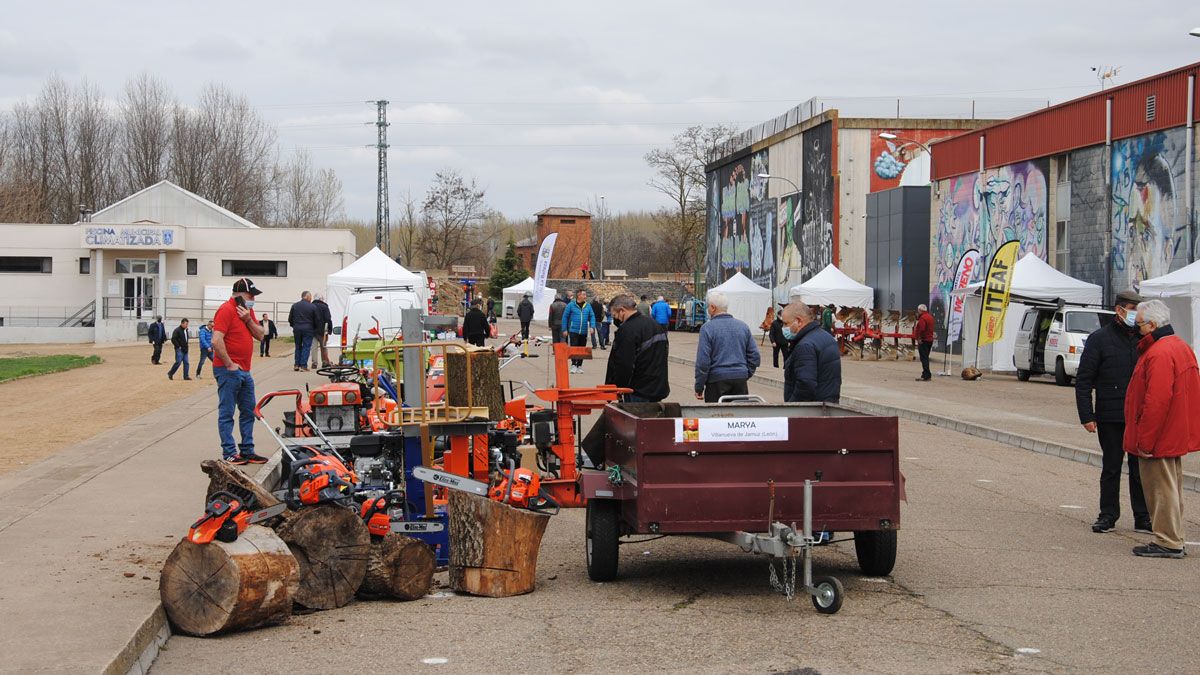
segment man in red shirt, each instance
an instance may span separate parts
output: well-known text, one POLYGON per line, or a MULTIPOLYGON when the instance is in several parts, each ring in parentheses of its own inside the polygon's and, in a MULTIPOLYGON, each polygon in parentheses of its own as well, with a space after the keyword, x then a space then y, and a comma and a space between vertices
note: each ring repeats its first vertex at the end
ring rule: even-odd
POLYGON ((253 378, 250 372, 255 341, 263 338, 264 330, 253 313, 254 298, 261 293, 248 278, 240 278, 233 285, 231 298, 218 309, 213 320, 213 374, 218 386, 218 430, 224 459, 236 464, 262 464, 267 459, 254 453, 253 430, 255 418, 254 410, 256 403, 253 378), (235 445, 233 433, 234 406, 239 412, 240 445, 235 445))
POLYGON ((926 304, 919 304, 918 309, 918 318, 914 332, 918 345, 918 350, 922 366, 922 373, 917 381, 930 381, 932 377, 930 366, 930 356, 935 340, 935 324, 933 316, 929 313, 926 304))

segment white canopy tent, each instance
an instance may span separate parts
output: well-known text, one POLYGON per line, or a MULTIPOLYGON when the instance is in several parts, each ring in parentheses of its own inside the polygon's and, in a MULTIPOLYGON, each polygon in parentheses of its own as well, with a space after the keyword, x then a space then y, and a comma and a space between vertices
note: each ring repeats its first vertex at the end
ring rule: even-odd
POLYGON ((982 347, 977 346, 982 303, 983 282, 976 282, 952 294, 965 296, 962 330, 963 348, 963 364, 1005 372, 1015 371, 1013 358, 1017 333, 1026 310, 1031 306, 1020 300, 1051 302, 1061 300, 1068 304, 1087 305, 1100 305, 1104 300, 1101 286, 1075 279, 1056 270, 1033 253, 1028 253, 1014 265, 1009 305, 1006 311, 1003 334, 999 341, 982 347))
POLYGON ((709 290, 722 292, 727 296, 729 303, 728 313, 747 324, 752 331, 761 325, 773 299, 771 290, 757 285, 742 273, 738 272, 728 280, 709 290))
POLYGON ((874 291, 871 287, 859 283, 846 275, 833 264, 829 265, 808 280, 791 288, 789 298, 798 298, 807 305, 823 305, 832 304, 842 307, 854 307, 868 309, 873 309, 874 291))
POLYGON ((429 295, 428 284, 425 273, 409 271, 376 247, 341 270, 327 277, 327 300, 335 326, 340 324, 350 296, 356 288, 411 285, 421 298, 423 306, 427 306, 429 295))
MULTIPOLYGON (((507 318, 516 318, 516 308, 520 303, 524 294, 528 292, 532 294, 536 283, 532 277, 528 277, 524 280, 513 286, 503 289, 502 293, 503 311, 503 316, 507 318)), ((543 293, 541 303, 534 302, 534 320, 547 320, 549 309, 557 293, 555 289, 546 287, 543 293)))
MULTIPOLYGON (((1173 272, 1141 282, 1137 291, 1147 299, 1161 299, 1171 311, 1171 324, 1177 334, 1196 350, 1200 347, 1200 260, 1173 272)), ((1196 351, 1199 358, 1200 351, 1196 351)))

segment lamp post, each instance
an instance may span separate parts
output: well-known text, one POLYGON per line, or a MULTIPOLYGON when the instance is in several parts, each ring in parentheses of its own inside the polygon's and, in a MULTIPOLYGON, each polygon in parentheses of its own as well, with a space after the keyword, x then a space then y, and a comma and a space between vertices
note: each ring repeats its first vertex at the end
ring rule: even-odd
POLYGON ((1199 27, 1192 29, 1189 33, 1190 36, 1196 37, 1200 37, 1200 27, 1199 27))
MULTIPOLYGON (((776 179, 784 181, 792 186, 796 193, 800 193, 801 189, 796 183, 789 179, 782 176, 778 176, 767 173, 758 173, 757 177, 764 180, 776 179)), ((777 268, 773 263, 772 270, 772 302, 775 302, 774 294, 778 281, 778 272, 777 268)))
POLYGON ((605 260, 604 256, 605 242, 606 210, 605 195, 600 195, 600 214, 601 236, 600 264, 601 280, 604 281, 605 267, 605 260))

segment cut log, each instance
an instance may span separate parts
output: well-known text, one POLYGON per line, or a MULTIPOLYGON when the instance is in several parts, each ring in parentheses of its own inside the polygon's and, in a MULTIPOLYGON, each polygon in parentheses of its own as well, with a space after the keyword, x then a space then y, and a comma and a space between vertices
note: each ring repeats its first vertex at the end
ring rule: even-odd
POLYGON ((194 544, 184 537, 166 560, 160 578, 160 597, 167 615, 178 631, 197 636, 203 636, 279 623, 291 616, 293 598, 299 583, 299 566, 284 541, 268 528, 252 524, 232 543, 216 541, 206 544, 194 544))
POLYGON ((431 588, 436 562, 433 550, 424 542, 397 533, 393 533, 381 538, 373 538, 365 579, 357 595, 365 599, 379 599, 390 598, 402 600, 414 600, 426 596, 431 588))
POLYGON ((299 586, 295 595, 295 603, 310 609, 331 609, 343 606, 351 601, 364 578, 370 551, 370 535, 361 518, 350 509, 335 505, 322 505, 301 509, 279 526, 277 531, 299 563, 299 586))
POLYGON ((504 420, 504 397, 500 379, 498 357, 493 349, 467 346, 468 352, 463 352, 454 348, 446 350, 446 400, 450 406, 467 407, 486 407, 489 413, 488 418, 493 421, 504 420), (466 360, 470 359, 471 374, 469 382, 466 374, 466 360))
POLYGON ((512 507, 486 498, 458 491, 451 491, 449 497, 450 553, 449 582, 454 590, 489 597, 507 597, 531 592, 535 588, 537 558, 542 537, 550 516, 512 507))
MULTIPOLYGON (((215 492, 224 491, 237 495, 252 494, 255 499, 255 510, 270 507, 281 501, 255 480, 245 474, 236 466, 224 460, 205 460, 201 462, 201 470, 210 477, 210 481, 206 494, 206 504, 215 492)), ((283 520, 289 519, 296 513, 289 509, 279 516, 263 522, 264 525, 275 527, 283 520)))

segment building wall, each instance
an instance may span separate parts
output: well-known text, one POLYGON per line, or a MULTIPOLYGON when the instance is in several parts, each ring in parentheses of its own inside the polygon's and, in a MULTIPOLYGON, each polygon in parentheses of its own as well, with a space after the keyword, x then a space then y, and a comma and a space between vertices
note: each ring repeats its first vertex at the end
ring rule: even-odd
POLYGON ((867 195, 875 191, 892 187, 891 181, 881 181, 872 170, 874 150, 878 129, 840 128, 838 132, 839 139, 837 184, 840 195, 838 237, 839 241, 837 266, 847 275, 861 282, 866 278, 866 243, 867 239, 866 220, 866 205, 867 195))
MULTIPOLYGON (((591 216, 569 216, 539 215, 537 222, 537 237, 539 244, 551 233, 557 232, 558 236, 551 261, 550 278, 579 278, 583 264, 591 261, 591 216), (572 221, 564 223, 563 220, 572 221)), ((593 274, 598 274, 598 270, 592 269, 593 274)), ((533 270, 532 265, 527 269, 533 270)))
POLYGON ((1109 227, 1108 204, 1110 197, 1106 176, 1105 147, 1101 145, 1077 150, 1069 154, 1070 190, 1069 246, 1070 254, 1070 275, 1081 280, 1107 287, 1107 254, 1109 242, 1109 227))

